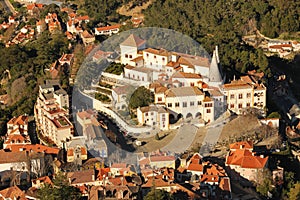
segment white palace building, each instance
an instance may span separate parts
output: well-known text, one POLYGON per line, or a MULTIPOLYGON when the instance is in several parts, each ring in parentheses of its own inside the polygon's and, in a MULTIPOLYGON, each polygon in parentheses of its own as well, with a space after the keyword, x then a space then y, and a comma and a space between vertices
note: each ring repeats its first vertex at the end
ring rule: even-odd
MULTIPOLYGON (((181 53, 168 51, 164 49, 147 48, 146 41, 140 38, 132 34, 120 44, 120 63, 125 65, 123 79, 143 83, 149 83, 149 89, 154 92, 155 98, 154 105, 148 108, 138 108, 138 120, 140 124, 155 125, 165 130, 168 125, 164 117, 156 117, 161 115, 155 112, 161 112, 164 110, 169 113, 168 119, 182 117, 183 119, 192 118, 198 118, 203 120, 208 123, 213 121, 228 109, 239 114, 246 108, 253 107, 260 109, 264 108, 266 104, 266 88, 260 81, 264 74, 252 72, 243 77, 239 80, 235 80, 230 83, 224 84, 225 79, 220 68, 220 62, 218 54, 218 49, 216 46, 211 60, 208 58, 181 53), (153 118, 147 117, 152 111, 153 118)), ((113 100, 119 103, 120 99, 113 99, 113 100)), ((113 90, 119 91, 115 87, 113 90)))

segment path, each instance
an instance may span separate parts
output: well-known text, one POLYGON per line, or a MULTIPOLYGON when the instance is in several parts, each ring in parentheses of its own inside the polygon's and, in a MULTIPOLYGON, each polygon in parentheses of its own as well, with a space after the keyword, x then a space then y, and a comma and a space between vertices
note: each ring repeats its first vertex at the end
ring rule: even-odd
POLYGON ((194 140, 197 132, 197 127, 191 124, 183 124, 178 130, 178 132, 171 142, 161 149, 163 151, 168 151, 176 153, 182 153, 184 152, 190 147, 194 140))

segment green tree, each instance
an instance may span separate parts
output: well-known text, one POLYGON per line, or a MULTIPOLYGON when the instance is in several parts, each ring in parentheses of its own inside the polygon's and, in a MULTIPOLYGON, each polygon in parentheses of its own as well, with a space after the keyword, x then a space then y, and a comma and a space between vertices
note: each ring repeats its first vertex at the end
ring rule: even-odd
POLYGON ((129 108, 131 109, 135 109, 139 107, 147 106, 154 102, 154 96, 152 92, 144 87, 143 85, 142 87, 136 88, 138 89, 134 91, 129 101, 129 108))
POLYGON ((144 200, 169 200, 173 199, 171 195, 171 194, 164 190, 161 190, 152 188, 150 192, 144 197, 144 200))
POLYGON ((68 181, 68 179, 64 174, 60 173, 61 174, 57 174, 53 181, 53 185, 45 184, 42 188, 38 190, 38 198, 40 198, 42 200, 67 200, 71 199, 76 200, 81 198, 81 194, 79 189, 70 185, 68 181))
POLYGON ((273 190, 272 185, 272 178, 270 170, 266 169, 263 170, 263 171, 258 174, 258 178, 256 184, 256 191, 262 195, 265 196, 267 196, 269 191, 270 193, 273 190))
POLYGON ((292 200, 299 200, 300 198, 300 182, 297 182, 290 190, 288 194, 289 199, 292 200))

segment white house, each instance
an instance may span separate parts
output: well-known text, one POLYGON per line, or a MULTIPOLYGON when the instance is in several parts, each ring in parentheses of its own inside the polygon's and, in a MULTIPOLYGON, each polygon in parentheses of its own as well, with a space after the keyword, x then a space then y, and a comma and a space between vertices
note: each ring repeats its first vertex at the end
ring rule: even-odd
POLYGON ((120 24, 116 24, 116 25, 101 27, 95 28, 95 35, 107 35, 111 36, 110 35, 118 33, 121 26, 120 24))
POLYGON ((131 60, 138 57, 138 51, 144 49, 145 49, 146 40, 143 40, 135 35, 131 34, 125 41, 120 44, 121 56, 121 63, 125 65, 129 64, 133 64, 131 62, 131 60))
POLYGON ((144 107, 139 107, 137 110, 137 116, 139 124, 144 124, 155 127, 159 127, 162 130, 168 130, 169 128, 169 114, 167 110, 163 107, 161 106, 152 105, 144 107))

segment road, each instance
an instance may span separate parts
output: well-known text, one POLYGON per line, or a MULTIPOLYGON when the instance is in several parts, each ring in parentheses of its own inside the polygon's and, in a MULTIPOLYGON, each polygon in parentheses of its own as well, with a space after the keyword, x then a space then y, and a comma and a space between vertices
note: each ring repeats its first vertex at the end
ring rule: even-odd
POLYGON ((160 150, 165 151, 167 151, 177 153, 182 153, 184 152, 190 147, 194 140, 197 132, 197 127, 191 124, 183 124, 178 130, 178 132, 171 142, 165 146, 160 150))

